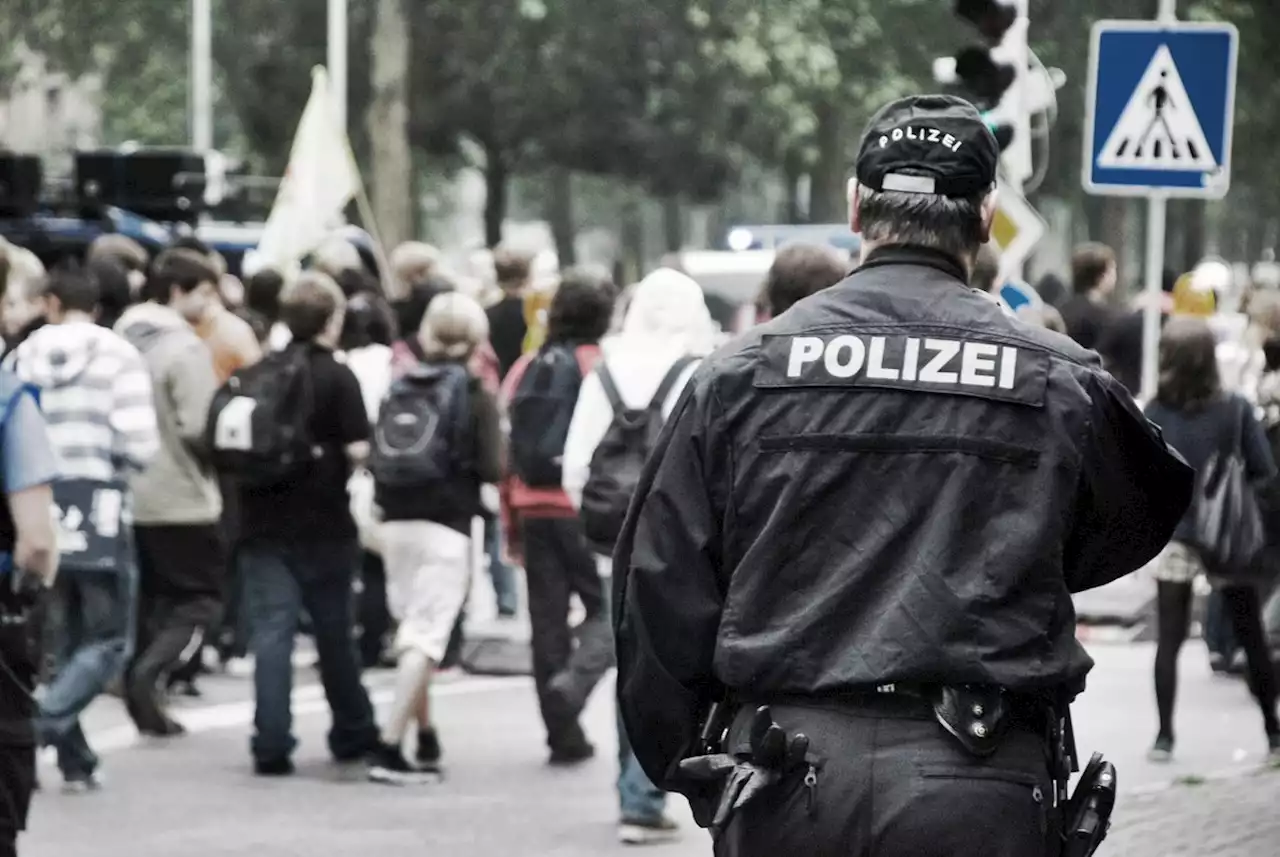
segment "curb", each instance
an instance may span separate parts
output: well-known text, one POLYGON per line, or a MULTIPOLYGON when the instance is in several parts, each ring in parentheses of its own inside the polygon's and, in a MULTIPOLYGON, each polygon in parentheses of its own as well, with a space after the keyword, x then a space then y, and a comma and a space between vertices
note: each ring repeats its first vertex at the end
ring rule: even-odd
POLYGON ((1189 776, 1175 778, 1165 782, 1143 785, 1126 790, 1122 793, 1128 797, 1157 795, 1181 788, 1188 789, 1195 789, 1216 784, 1227 783, 1252 777, 1274 777, 1280 782, 1280 767, 1273 767, 1265 763, 1245 764, 1223 768, 1200 775, 1194 775, 1194 783, 1189 776))

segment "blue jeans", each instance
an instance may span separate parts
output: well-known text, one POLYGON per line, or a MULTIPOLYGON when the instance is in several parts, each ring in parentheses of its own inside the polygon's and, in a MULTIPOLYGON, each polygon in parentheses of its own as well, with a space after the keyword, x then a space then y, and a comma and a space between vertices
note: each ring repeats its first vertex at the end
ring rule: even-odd
POLYGON ((50 597, 47 622, 57 666, 54 676, 41 695, 36 721, 37 735, 42 744, 55 746, 59 767, 65 778, 80 778, 93 774, 100 761, 87 743, 79 722, 80 715, 119 673, 132 655, 133 641, 133 617, 137 583, 136 574, 131 564, 124 572, 65 570, 59 574, 50 597))
MULTIPOLYGON (((619 754, 619 773, 617 784, 619 796, 621 821, 637 823, 653 822, 661 819, 665 811, 666 795, 662 790, 655 786, 641 767, 632 750, 620 712, 616 716, 616 720, 619 754)), ((611 579, 601 577, 605 599, 605 619, 612 628, 609 610, 611 603, 611 579)))
POLYGON ((500 522, 496 517, 485 519, 485 549, 489 558, 489 572, 495 592, 499 616, 514 616, 518 608, 518 593, 514 569, 502 560, 502 531, 500 522))
POLYGON ((651 782, 639 764, 633 752, 620 714, 617 718, 620 769, 617 784, 619 794, 621 819, 624 823, 629 822, 643 823, 656 821, 662 818, 665 809, 666 799, 665 793, 651 782))
POLYGON ((292 733, 291 697, 293 681, 292 658, 301 610, 305 609, 311 621, 323 688, 333 716, 327 746, 336 760, 358 760, 377 743, 377 730, 369 697, 360 679, 360 665, 353 634, 354 600, 352 585, 359 557, 358 544, 353 541, 318 541, 305 544, 257 542, 243 545, 239 553, 250 623, 250 646, 255 659, 255 731, 250 750, 259 762, 272 762, 288 758, 298 743, 292 733))

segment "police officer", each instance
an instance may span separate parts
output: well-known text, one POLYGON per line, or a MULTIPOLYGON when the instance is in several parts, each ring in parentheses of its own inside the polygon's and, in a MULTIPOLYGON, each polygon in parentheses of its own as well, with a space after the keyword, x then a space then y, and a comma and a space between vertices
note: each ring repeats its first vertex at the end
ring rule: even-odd
POLYGON ((57 473, 46 425, 36 402, 34 388, 23 384, 10 372, 0 370, 0 490, 6 499, 0 505, 0 857, 16 856, 16 837, 24 828, 35 777, 34 685, 38 662, 36 632, 30 617, 38 592, 52 583, 58 556, 51 512, 52 500, 50 485, 57 473))
POLYGON ((1114 793, 1114 769, 1091 772, 1093 791, 1066 800, 1064 707, 1084 686, 1092 661, 1076 640, 1072 593, 1106 584, 1142 566, 1164 546, 1188 503, 1193 475, 1094 355, 1058 334, 1025 325, 967 284, 979 248, 989 237, 996 204, 997 143, 972 105, 949 96, 917 96, 892 103, 877 114, 863 140, 850 190, 851 226, 863 238, 861 264, 848 278, 726 346, 702 364, 675 411, 642 478, 615 555, 619 707, 637 757, 655 783, 688 796, 700 824, 714 828, 718 855, 872 855, 1034 857, 1095 849, 1114 793), (1080 850, 1063 841, 1081 816, 1088 840, 1080 850))

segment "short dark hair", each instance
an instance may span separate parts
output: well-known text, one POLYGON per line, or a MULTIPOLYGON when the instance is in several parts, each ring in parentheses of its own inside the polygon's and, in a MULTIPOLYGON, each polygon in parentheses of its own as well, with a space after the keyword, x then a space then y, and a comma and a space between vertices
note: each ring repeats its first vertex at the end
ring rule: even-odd
POLYGON ((97 282, 77 264, 69 261, 56 267, 48 276, 42 291, 43 295, 56 298, 59 302, 63 311, 77 311, 91 314, 97 309, 100 298, 100 292, 97 282))
POLYGON ((396 325, 403 336, 410 336, 419 329, 431 302, 437 296, 457 290, 456 284, 449 278, 437 272, 428 274, 425 280, 411 285, 408 294, 403 298, 395 302, 393 307, 396 325))
POLYGON ((493 261, 496 279, 499 286, 506 290, 524 285, 529 280, 533 259, 530 254, 503 247, 499 247, 493 254, 493 261))
POLYGON ((395 339, 395 320, 391 309, 386 300, 379 295, 366 292, 361 292, 348 300, 339 344, 339 348, 345 351, 366 347, 372 345, 390 345, 395 339))
POLYGON ((269 325, 279 320, 281 296, 284 286, 284 276, 275 268, 265 268, 256 272, 249 278, 245 291, 245 307, 260 315, 269 325))
POLYGON ((1182 412, 1197 412, 1202 410, 1220 395, 1221 387, 1216 351, 1216 341, 1211 328, 1205 320, 1193 317, 1174 317, 1167 322, 1162 330, 1159 351, 1159 369, 1156 400, 1174 410, 1182 412))
POLYGON ((1087 294, 1097 288, 1106 272, 1117 263, 1115 254, 1111 247, 1097 242, 1088 242, 1077 247, 1073 252, 1071 260, 1073 292, 1077 294, 1087 294))
POLYGON ((863 240, 879 244, 901 244, 935 249, 962 260, 973 257, 984 242, 982 208, 985 196, 954 198, 940 195, 894 191, 875 191, 861 185, 858 196, 858 210, 863 240))
POLYGON ((192 292, 204 283, 219 284, 219 273, 207 257, 188 249, 170 249, 165 251, 155 260, 147 281, 144 294, 147 299, 167 304, 174 286, 184 293, 192 292))
POLYGON ((608 331, 617 294, 617 290, 611 278, 603 273, 576 266, 564 272, 549 307, 546 338, 547 342, 588 344, 598 342, 608 331))
POLYGON ((827 246, 802 243, 795 243, 783 247, 778 251, 766 277, 764 294, 770 316, 780 315, 799 301, 839 282, 848 274, 848 267, 835 250, 827 246))
POLYGON ((173 239, 166 249, 169 250, 185 250, 190 251, 205 257, 211 257, 214 251, 210 245, 192 234, 178 236, 173 239))
POLYGON ((105 327, 112 327, 132 302, 132 294, 129 281, 129 273, 125 262, 114 256, 103 255, 91 259, 87 266, 89 274, 96 282, 99 290, 98 311, 98 323, 105 327))
POLYGON ((345 295, 329 275, 314 270, 305 272, 285 290, 281 303, 281 319, 287 326, 296 342, 310 342, 322 333, 335 313, 345 305, 345 295))

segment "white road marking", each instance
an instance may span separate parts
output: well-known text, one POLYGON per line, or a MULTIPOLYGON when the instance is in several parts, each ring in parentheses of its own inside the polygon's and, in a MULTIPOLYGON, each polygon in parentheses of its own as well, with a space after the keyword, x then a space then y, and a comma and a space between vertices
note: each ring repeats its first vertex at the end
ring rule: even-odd
MULTIPOLYGON (((171 708, 169 714, 191 733, 196 733, 247 726, 253 723, 254 700, 246 700, 187 708, 171 708)), ((433 697, 465 696, 531 686, 533 680, 528 677, 468 677, 436 685, 432 690, 433 697)), ((91 747, 98 754, 110 753, 138 746, 146 742, 131 723, 91 732, 86 736, 91 747)), ((296 688, 292 695, 292 712, 295 718, 324 712, 329 709, 322 687, 316 683, 296 688)), ((390 702, 394 692, 392 687, 375 687, 369 689, 370 700, 376 706, 390 702)), ((48 748, 39 755, 42 763, 53 764, 54 750, 48 748)))

